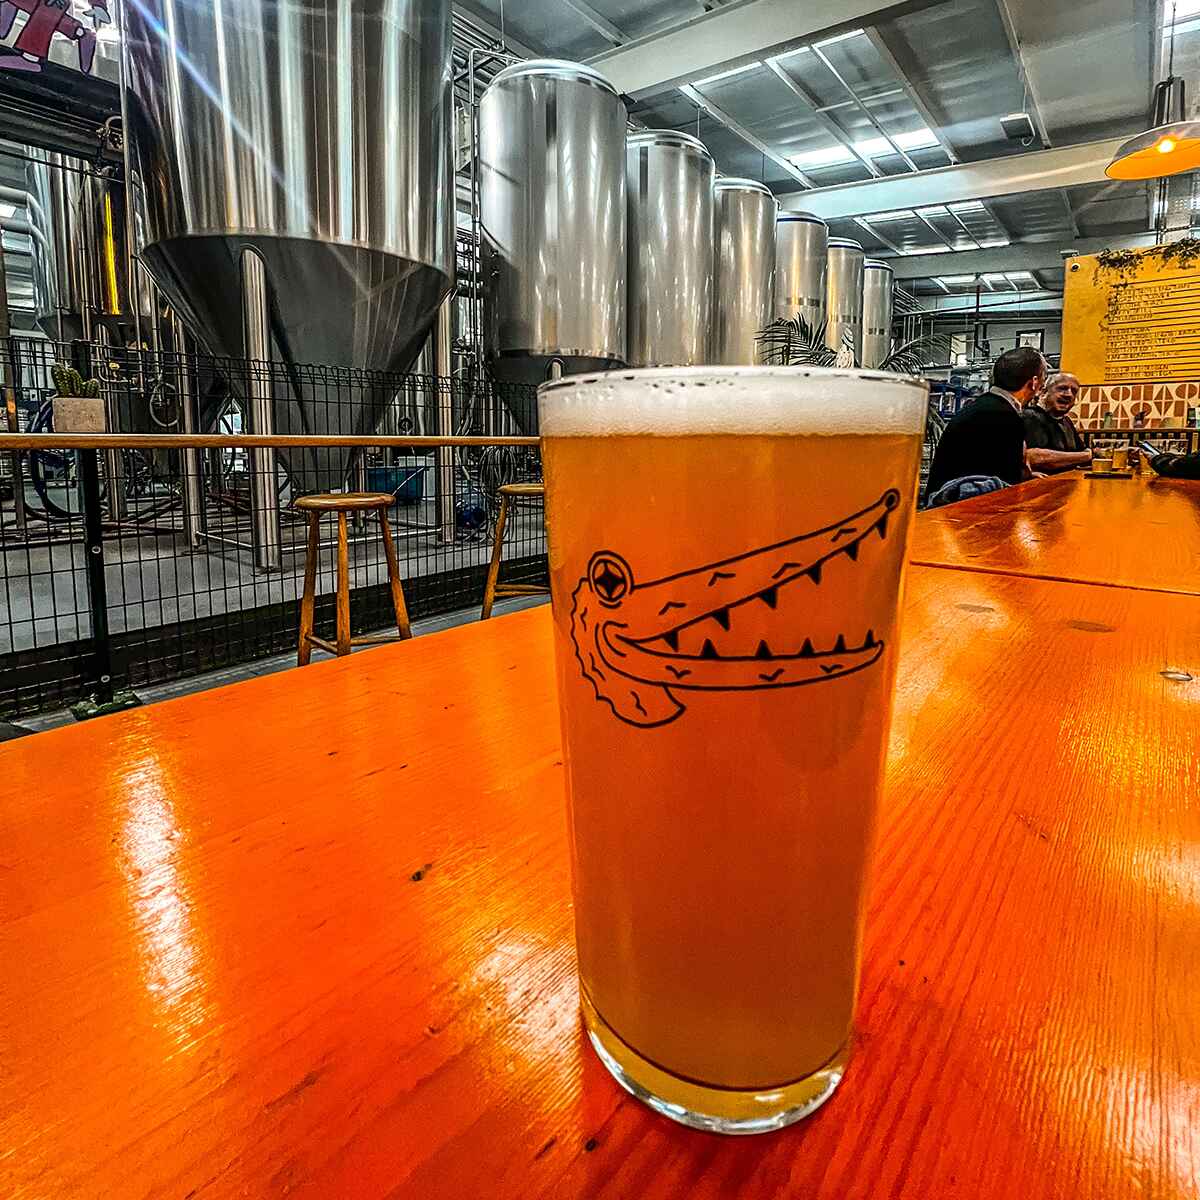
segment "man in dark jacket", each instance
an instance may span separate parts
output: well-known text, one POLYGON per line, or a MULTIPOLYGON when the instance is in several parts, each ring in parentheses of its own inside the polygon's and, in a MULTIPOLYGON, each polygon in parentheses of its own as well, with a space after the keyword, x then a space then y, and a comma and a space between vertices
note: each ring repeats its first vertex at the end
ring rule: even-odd
POLYGON ((1069 416, 1080 391, 1079 379, 1068 372, 1057 372, 1050 375, 1039 398, 1025 406, 1023 413, 1028 464, 1032 469, 1052 474, 1091 465, 1091 457, 1069 416))
POLYGON ((937 445, 926 491, 932 494, 951 480, 970 475, 994 476, 1014 485, 1029 477, 1025 459, 1025 428, 1021 413, 1022 407, 1040 391, 1047 371, 1046 361, 1038 350, 1031 347, 1019 347, 1003 353, 994 363, 992 387, 966 404, 948 424, 937 445))

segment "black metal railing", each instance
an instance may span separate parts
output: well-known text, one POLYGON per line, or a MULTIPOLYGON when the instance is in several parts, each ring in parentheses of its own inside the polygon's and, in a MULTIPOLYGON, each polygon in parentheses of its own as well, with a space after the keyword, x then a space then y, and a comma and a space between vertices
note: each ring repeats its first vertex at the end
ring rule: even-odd
MULTIPOLYGON (((166 352, 152 354, 13 339, 10 395, 22 432, 19 470, 11 449, 0 453, 0 717, 44 711, 139 685, 169 681, 278 654, 295 648, 305 555, 305 523, 294 502, 306 492, 345 489, 392 493, 390 513, 410 615, 416 620, 480 604, 502 483, 541 478, 536 443, 515 438, 502 394, 474 381, 223 360, 166 352), (109 420, 142 433, 77 439, 69 449, 51 441, 54 410, 50 367, 67 360, 98 381, 109 420), (280 425, 287 419, 306 427, 279 429, 271 445, 244 432, 253 424, 255 394, 280 425)), ((374 522, 361 521, 351 535, 351 614, 355 634, 386 630, 393 618, 383 548, 374 522)), ((504 532, 504 578, 538 584, 547 578, 541 506, 521 506, 504 532)), ((335 620, 333 551, 322 547, 315 619, 329 629, 335 620)))

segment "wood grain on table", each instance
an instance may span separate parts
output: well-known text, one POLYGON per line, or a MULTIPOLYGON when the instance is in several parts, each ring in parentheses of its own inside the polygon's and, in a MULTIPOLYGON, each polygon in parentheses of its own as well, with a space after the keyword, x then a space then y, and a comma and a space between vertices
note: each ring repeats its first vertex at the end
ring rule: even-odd
POLYGON ((921 514, 915 526, 910 555, 915 563, 1200 595, 1200 488, 1193 482, 1146 477, 1127 479, 1088 479, 1075 472, 1031 482, 921 514))
POLYGON ((1200 676, 1200 601, 1190 597, 920 568, 912 570, 899 697, 869 910, 856 1053, 840 1092, 813 1118, 775 1136, 730 1140, 682 1129, 623 1095, 582 1041, 578 1017, 549 611, 540 609, 8 743, 0 751, 0 1195, 7 1197, 408 1197, 805 1198, 893 1200, 1194 1197, 1200 1166, 1200 811, 1196 740, 1200 680, 1164 678, 1163 670, 1200 676))

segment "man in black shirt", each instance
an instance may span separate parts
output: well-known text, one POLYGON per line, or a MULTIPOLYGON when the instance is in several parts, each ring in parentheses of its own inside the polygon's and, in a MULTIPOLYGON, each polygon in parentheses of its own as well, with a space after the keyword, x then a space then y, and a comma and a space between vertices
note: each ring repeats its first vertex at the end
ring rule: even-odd
POLYGON ((1076 376, 1066 372, 1058 372, 1049 376, 1041 396, 1024 408, 1023 413, 1028 464, 1032 469, 1048 473, 1056 473, 1091 465, 1091 453, 1086 449, 1069 415, 1079 393, 1080 385, 1076 376))
POLYGON ((950 421, 937 444, 926 491, 931 495, 949 481, 967 476, 977 475, 998 477, 1011 485, 1029 478, 1025 457, 1025 428, 1021 413, 1022 407, 1040 391, 1046 375, 1047 365, 1041 353, 1032 347, 1019 347, 1003 353, 994 363, 992 387, 966 404, 950 421))

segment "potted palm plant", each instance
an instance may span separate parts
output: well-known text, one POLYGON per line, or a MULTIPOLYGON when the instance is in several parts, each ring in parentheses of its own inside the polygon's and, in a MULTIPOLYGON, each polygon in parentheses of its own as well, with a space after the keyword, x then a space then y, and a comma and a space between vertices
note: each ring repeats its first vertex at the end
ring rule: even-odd
MULTIPOLYGON (((841 347, 836 350, 826 345, 826 327, 824 322, 813 326, 800 314, 775 320, 756 334, 760 361, 767 365, 833 367, 853 368, 857 366, 852 336, 847 330, 843 334, 841 347)), ((912 375, 920 374, 929 354, 937 351, 943 338, 928 336, 893 343, 889 353, 879 365, 879 370, 912 375)), ((931 398, 926 429, 926 440, 934 443, 946 424, 931 398)))

